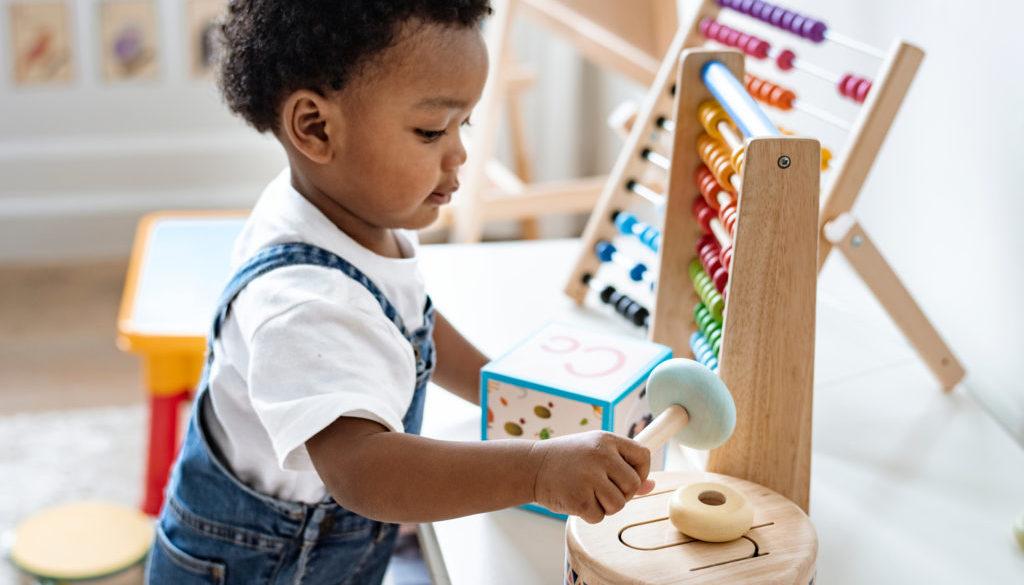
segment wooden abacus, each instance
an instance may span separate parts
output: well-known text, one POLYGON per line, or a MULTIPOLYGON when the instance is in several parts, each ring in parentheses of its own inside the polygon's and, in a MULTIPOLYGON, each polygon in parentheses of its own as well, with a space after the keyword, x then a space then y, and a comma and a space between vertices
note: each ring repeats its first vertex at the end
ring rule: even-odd
MULTIPOLYGON (((658 250, 661 229, 637 220, 628 210, 631 202, 642 199, 664 202, 659 188, 647 186, 652 168, 670 172, 670 156, 666 153, 665 138, 672 135, 675 123, 669 114, 672 97, 669 75, 681 50, 711 42, 741 50, 749 60, 770 60, 781 70, 799 69, 835 84, 839 96, 861 104, 858 118, 852 125, 800 98, 791 90, 763 78, 744 75, 745 86, 755 98, 776 110, 799 109, 826 122, 849 130, 845 146, 836 153, 838 162, 828 174, 831 178, 823 187, 823 204, 818 215, 818 245, 817 268, 819 272, 833 247, 838 247, 946 390, 952 389, 964 377, 964 369, 851 213, 852 208, 923 57, 921 49, 897 39, 887 54, 835 33, 823 22, 759 0, 703 0, 686 26, 679 30, 657 76, 631 125, 631 132, 585 231, 583 248, 566 288, 567 294, 582 305, 603 261, 623 261, 612 241, 618 232, 635 235, 649 247, 658 250), (837 42, 885 60, 874 81, 849 73, 838 75, 796 56, 794 51, 774 49, 768 41, 718 22, 723 9, 740 13, 813 42, 837 42)), ((721 216, 712 223, 717 231, 734 221, 735 207, 724 204, 737 195, 731 156, 739 147, 726 141, 702 141, 701 160, 684 169, 687 174, 695 168, 694 182, 710 208, 721 216)), ((653 310, 609 284, 604 284, 599 297, 640 325, 647 325, 653 310)), ((722 296, 728 280, 727 257, 719 258, 716 266, 709 254, 700 254, 707 279, 722 296)), ((676 303, 653 303, 658 311, 681 312, 676 303)), ((631 277, 641 272, 649 280, 650 272, 641 261, 632 265, 631 277)), ((714 354, 716 341, 708 340, 695 354, 714 354)), ((660 339, 665 336, 654 319, 650 337, 660 339)), ((669 343, 678 352, 691 353, 686 343, 669 343)), ((706 111, 714 127, 720 119, 714 111, 706 111)), ((833 155, 826 149, 822 150, 823 161, 833 155)), ((709 211, 694 210, 708 216, 709 211)), ((663 324, 675 319, 660 319, 663 324)))
POLYGON ((515 19, 521 15, 539 23, 574 45, 585 57, 602 66, 644 85, 650 84, 678 26, 676 0, 646 0, 624 3, 619 0, 504 0, 495 2, 495 15, 488 25, 487 41, 491 66, 484 93, 474 113, 475 123, 469 157, 463 176, 463 186, 445 222, 452 224, 452 241, 465 242, 480 241, 486 222, 515 219, 523 222, 525 237, 537 237, 532 218, 549 214, 591 211, 607 179, 604 175, 578 179, 542 182, 534 182, 524 137, 518 95, 533 80, 526 68, 516 64, 512 55, 511 28, 515 19), (508 112, 513 169, 508 168, 494 158, 503 110, 508 112))
MULTIPOLYGON (((727 442, 711 451, 707 472, 656 473, 657 493, 634 499, 620 512, 591 527, 571 518, 567 531, 566 582, 575 584, 728 582, 806 584, 813 576, 818 541, 805 512, 808 506, 816 275, 816 240, 821 146, 815 139, 783 138, 742 86, 743 55, 732 51, 684 50, 678 68, 672 153, 663 235, 655 241, 660 252, 660 273, 656 282, 659 311, 653 315, 652 337, 677 349, 698 333, 688 311, 698 299, 685 267, 691 264, 693 242, 710 237, 727 239, 732 250, 727 312, 721 326, 723 343, 718 364, 704 361, 719 373, 735 404, 735 430, 727 442), (728 114, 719 130, 743 136, 741 176, 735 179, 741 197, 728 227, 704 213, 699 221, 691 212, 691 172, 699 161, 696 145, 706 131, 697 114, 716 101, 728 114), (753 528, 739 539, 718 543, 698 542, 667 523, 666 504, 677 487, 704 481, 717 482, 745 494, 753 507, 753 528)), ((636 440, 658 443, 692 419, 708 418, 699 399, 696 413, 682 400, 677 408, 666 406, 657 369, 647 384, 652 407, 662 412, 636 440)), ((704 276, 701 307, 715 286, 704 276)))

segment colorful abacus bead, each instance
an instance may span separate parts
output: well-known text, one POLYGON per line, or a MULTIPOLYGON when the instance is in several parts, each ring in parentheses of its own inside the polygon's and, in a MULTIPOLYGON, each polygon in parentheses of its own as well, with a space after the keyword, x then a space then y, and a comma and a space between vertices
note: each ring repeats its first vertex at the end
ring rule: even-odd
POLYGON ((601 240, 595 244, 595 253, 602 262, 613 262, 621 265, 626 269, 630 279, 635 282, 639 282, 643 281, 647 270, 647 266, 640 262, 634 262, 623 256, 618 250, 614 244, 605 240, 601 240))
POLYGON ((788 49, 782 49, 776 57, 776 63, 779 69, 783 71, 789 71, 793 69, 796 56, 792 50, 788 49))
MULTIPOLYGON (((649 310, 628 296, 619 292, 611 285, 605 285, 598 294, 600 300, 604 303, 610 305, 619 314, 625 317, 638 326, 647 327, 650 315, 649 310)), ((583 283, 589 286, 593 279, 591 274, 584 274, 582 278, 583 283)))
POLYGON ((838 84, 837 88, 840 94, 859 103, 864 102, 872 86, 872 81, 866 78, 847 73, 842 76, 838 84))
POLYGON ((612 215, 612 221, 621 234, 635 237, 648 248, 657 253, 660 247, 661 233, 658 229, 641 221, 632 213, 616 211, 612 215))
POLYGON ((712 209, 718 210, 721 205, 723 200, 732 200, 732 194, 722 188, 710 170, 706 165, 700 164, 694 174, 694 181, 704 199, 712 209))
POLYGON ((724 299, 718 291, 708 275, 704 272, 699 259, 695 258, 689 263, 688 271, 696 293, 715 319, 720 320, 722 319, 724 307, 724 299))
POLYGON ((757 100, 784 111, 789 110, 793 108, 793 102, 796 98, 795 93, 791 90, 774 83, 748 73, 744 77, 744 84, 747 89, 749 94, 757 100))
POLYGON ((732 130, 734 134, 738 134, 738 130, 733 127, 731 120, 725 111, 716 101, 709 100, 700 104, 698 108, 698 117, 704 129, 710 136, 716 140, 725 141, 719 129, 720 124, 724 124, 732 130))
POLYGON ((722 331, 720 323, 714 319, 707 307, 702 303, 696 303, 694 310, 694 320, 704 337, 711 347, 716 357, 719 355, 722 331))
POLYGON ((821 43, 825 38, 828 27, 824 22, 760 0, 718 0, 719 6, 745 14, 766 23, 816 43, 821 43))
POLYGON ((647 327, 649 316, 649 311, 644 307, 627 295, 617 291, 614 286, 608 285, 600 292, 600 297, 603 302, 610 305, 621 315, 630 320, 634 325, 647 327))
POLYGON ((723 225, 732 236, 735 236, 735 228, 738 217, 737 207, 735 203, 730 203, 730 204, 720 209, 719 216, 723 225))
POLYGON ((728 272, 722 264, 720 258, 720 248, 714 238, 710 236, 704 235, 698 241, 696 250, 706 273, 710 275, 718 291, 724 296, 728 279, 728 272))
POLYGON ((721 254, 721 261, 727 270, 731 270, 731 263, 733 256, 733 247, 729 246, 722 249, 721 254))
POLYGON ((716 216, 715 212, 707 204, 702 197, 699 196, 694 198, 691 209, 693 215, 705 234, 712 234, 710 223, 716 216))
POLYGON ((766 41, 755 36, 740 31, 706 17, 699 24, 699 29, 702 35, 709 39, 730 47, 736 48, 745 54, 758 59, 766 58, 770 49, 770 44, 766 41))
POLYGON ((719 365, 717 358, 712 350, 710 346, 699 331, 695 331, 690 338, 690 347, 696 360, 713 372, 717 372, 719 365))
POLYGON ((731 191, 733 189, 731 180, 735 172, 728 149, 706 133, 702 133, 697 139, 697 148, 701 159, 712 172, 715 178, 723 188, 731 191))

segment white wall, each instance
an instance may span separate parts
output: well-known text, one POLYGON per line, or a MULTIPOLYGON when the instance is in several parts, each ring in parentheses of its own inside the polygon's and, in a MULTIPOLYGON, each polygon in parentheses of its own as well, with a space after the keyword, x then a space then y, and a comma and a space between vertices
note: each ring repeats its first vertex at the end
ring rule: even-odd
POLYGON ((154 81, 110 84, 100 79, 98 1, 70 0, 74 55, 75 80, 68 85, 49 87, 14 87, 9 57, 9 0, 0 0, 0 54, 4 56, 0 78, 0 262, 124 255, 130 247, 135 222, 141 214, 151 210, 180 208, 239 207, 250 205, 268 179, 283 167, 284 159, 275 143, 256 134, 230 115, 211 82, 189 78, 184 0, 157 0, 160 28, 160 78, 154 81))
POLYGON ((1024 19, 1024 4, 1002 0, 889 2, 882 0, 863 0, 858 2, 787 0, 788 5, 826 16, 836 30, 884 47, 892 37, 901 36, 925 49, 927 56, 856 207, 857 216, 955 351, 968 366, 970 385, 1014 432, 1024 441, 1024 308, 1019 300, 1024 283, 1024 232, 1019 224, 1024 216, 1024 165, 1019 161, 1024 130, 1024 41, 1018 27, 1024 19))

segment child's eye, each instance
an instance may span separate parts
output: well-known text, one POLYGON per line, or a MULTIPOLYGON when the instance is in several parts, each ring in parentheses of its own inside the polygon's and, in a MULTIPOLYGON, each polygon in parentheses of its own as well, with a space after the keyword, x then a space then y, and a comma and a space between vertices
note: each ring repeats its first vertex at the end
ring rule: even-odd
POLYGON ((416 129, 414 132, 428 142, 434 142, 442 137, 447 134, 447 130, 436 130, 416 129))

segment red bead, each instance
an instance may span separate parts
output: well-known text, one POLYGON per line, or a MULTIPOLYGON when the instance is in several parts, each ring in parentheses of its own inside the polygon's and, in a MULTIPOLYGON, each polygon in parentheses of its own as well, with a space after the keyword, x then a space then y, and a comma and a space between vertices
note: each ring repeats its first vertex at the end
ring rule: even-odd
POLYGON ((778 68, 784 71, 789 71, 794 67, 795 53, 789 49, 783 49, 776 58, 778 68))
POLYGON ((705 206, 700 209, 697 219, 702 228, 706 232, 710 232, 710 223, 714 216, 714 212, 709 208, 705 206))
POLYGON ((729 247, 723 249, 721 253, 722 259, 721 257, 722 263, 727 269, 731 269, 731 265, 733 254, 733 249, 730 245, 729 247))
POLYGON ((869 93, 872 86, 871 81, 864 79, 857 86, 854 98, 858 103, 863 103, 869 93))
POLYGON ((699 215, 701 209, 708 207, 706 203, 701 196, 696 196, 692 202, 691 209, 692 214, 696 217, 699 215))
POLYGON ((716 287, 720 293, 724 293, 728 279, 728 273, 725 268, 720 266, 718 270, 713 273, 712 279, 716 287))
POLYGON ((701 255, 706 247, 713 246, 714 238, 711 236, 705 234, 700 237, 697 241, 696 248, 696 252, 701 255))

